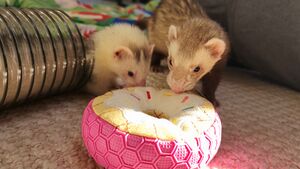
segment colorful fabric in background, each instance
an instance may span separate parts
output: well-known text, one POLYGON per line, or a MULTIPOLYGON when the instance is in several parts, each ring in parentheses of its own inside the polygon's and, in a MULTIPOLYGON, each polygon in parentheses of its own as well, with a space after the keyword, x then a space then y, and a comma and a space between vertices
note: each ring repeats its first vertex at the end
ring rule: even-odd
POLYGON ((80 4, 79 6, 65 10, 72 18, 78 25, 81 30, 83 30, 84 35, 87 36, 94 31, 100 30, 109 25, 117 23, 128 23, 132 24, 139 20, 152 15, 152 12, 158 4, 158 0, 151 0, 148 4, 144 5, 140 4, 133 4, 128 6, 124 8, 117 5, 113 3, 105 3, 90 5, 84 4, 80 4))
MULTIPOLYGON (((59 8, 60 6, 56 1, 56 0, 0 0, 0 6, 11 6, 21 8, 59 8)), ((73 0, 69 0, 71 1, 73 0)), ((58 0, 59 1, 61 0, 58 0)))
POLYGON ((70 15, 73 20, 78 26, 84 36, 87 37, 92 33, 112 24, 119 23, 128 23, 132 24, 139 20, 152 15, 153 10, 158 6, 159 0, 153 0, 146 4, 136 4, 134 3, 126 7, 121 7, 117 5, 114 1, 102 1, 96 4, 87 4, 73 0, 0 0, 0 6, 11 6, 19 8, 48 8, 61 9, 70 15))

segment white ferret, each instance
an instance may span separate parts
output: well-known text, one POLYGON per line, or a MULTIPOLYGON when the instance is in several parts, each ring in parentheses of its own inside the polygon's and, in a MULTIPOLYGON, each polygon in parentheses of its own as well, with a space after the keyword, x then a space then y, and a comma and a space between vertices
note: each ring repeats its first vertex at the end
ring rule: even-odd
POLYGON ((150 45, 146 36, 142 30, 135 26, 127 24, 115 24, 100 31, 94 34, 92 38, 94 42, 94 68, 90 78, 85 87, 86 91, 94 95, 100 95, 110 90, 119 88, 137 86, 145 86, 147 76, 150 69, 150 64, 154 45, 150 45))

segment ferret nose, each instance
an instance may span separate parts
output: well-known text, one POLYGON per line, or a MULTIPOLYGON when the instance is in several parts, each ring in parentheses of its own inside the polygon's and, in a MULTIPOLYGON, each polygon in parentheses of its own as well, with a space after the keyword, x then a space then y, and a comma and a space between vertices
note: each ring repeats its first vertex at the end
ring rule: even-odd
POLYGON ((178 93, 182 93, 184 91, 182 87, 177 86, 173 86, 172 88, 171 86, 171 90, 178 94, 178 93))
POLYGON ((145 86, 146 84, 146 80, 145 79, 141 80, 138 84, 140 86, 145 86))

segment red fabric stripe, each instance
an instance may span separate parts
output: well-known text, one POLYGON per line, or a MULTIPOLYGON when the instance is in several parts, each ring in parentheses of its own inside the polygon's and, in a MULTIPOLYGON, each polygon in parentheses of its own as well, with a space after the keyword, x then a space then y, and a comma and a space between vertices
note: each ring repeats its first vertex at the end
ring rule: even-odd
POLYGON ((105 17, 106 16, 107 18, 108 15, 97 13, 91 12, 84 11, 80 12, 73 12, 76 13, 84 15, 88 15, 97 16, 101 16, 105 17))
POLYGON ((149 91, 147 91, 147 98, 150 99, 151 99, 151 95, 149 91))
POLYGON ((87 4, 83 4, 81 5, 88 9, 93 9, 93 7, 91 5, 87 4))

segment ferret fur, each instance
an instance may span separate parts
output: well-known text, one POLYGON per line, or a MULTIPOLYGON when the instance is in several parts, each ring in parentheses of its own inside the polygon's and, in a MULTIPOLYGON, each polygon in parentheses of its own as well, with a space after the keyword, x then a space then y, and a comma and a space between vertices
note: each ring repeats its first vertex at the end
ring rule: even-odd
POLYGON ((154 12, 154 14, 148 21, 148 34, 150 42, 155 44, 154 55, 152 59, 152 65, 156 65, 159 64, 162 58, 169 57, 169 65, 170 71, 167 80, 170 87, 175 91, 186 91, 194 89, 198 81, 202 79, 202 91, 200 91, 205 97, 216 105, 219 105, 215 97, 215 92, 220 81, 222 69, 225 67, 229 50, 229 41, 227 35, 221 26, 217 23, 209 18, 197 0, 180 0, 176 1, 172 0, 162 0, 158 7, 154 12), (200 69, 199 73, 191 73, 192 65, 195 66, 199 65, 200 69), (175 62, 173 66, 170 67, 170 59, 175 62))
POLYGON ((138 27, 127 24, 117 24, 106 28, 94 34, 92 38, 94 42, 95 49, 94 56, 94 68, 91 77, 85 86, 85 90, 90 93, 96 95, 100 95, 110 90, 118 88, 134 86, 144 86, 147 75, 149 71, 152 52, 154 46, 149 44, 148 40, 145 34, 138 27), (134 72, 134 77, 128 77, 128 71, 134 72))

